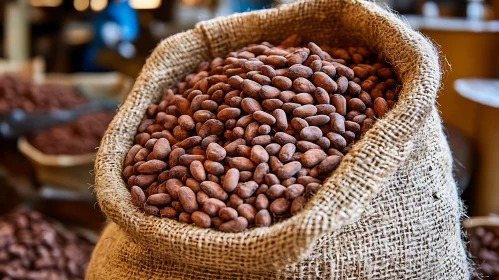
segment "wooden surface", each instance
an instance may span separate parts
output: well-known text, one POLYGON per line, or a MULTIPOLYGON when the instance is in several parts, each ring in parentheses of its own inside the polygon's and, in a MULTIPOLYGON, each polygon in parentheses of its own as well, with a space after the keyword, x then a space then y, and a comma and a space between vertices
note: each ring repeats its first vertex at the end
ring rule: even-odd
MULTIPOLYGON (((473 182, 470 188, 472 192, 472 206, 469 210, 471 215, 487 215, 491 213, 499 213, 499 151, 499 110, 478 104, 459 95, 454 88, 454 81, 461 78, 499 78, 499 33, 489 32, 448 31, 424 29, 420 30, 438 45, 442 54, 445 55, 445 72, 442 79, 444 84, 437 101, 440 105, 441 115, 445 122, 462 132, 472 143, 476 151, 475 160, 477 164, 473 182)), ((476 94, 481 94, 477 89, 476 94)))
POLYGON ((499 109, 491 107, 479 105, 479 110, 478 117, 481 121, 477 122, 477 142, 478 162, 476 178, 475 193, 473 214, 478 215, 499 214, 499 109))
POLYGON ((475 212, 484 215, 491 213, 499 213, 499 173, 494 167, 499 167, 499 79, 460 79, 455 82, 454 87, 460 95, 478 104, 476 142, 477 140, 477 161, 478 165, 476 177, 477 181, 475 189, 475 195, 473 203, 475 212))
POLYGON ((467 219, 463 221, 463 226, 465 229, 469 229, 477 227, 499 227, 499 216, 475 216, 477 217, 472 217, 467 219))
POLYGON ((4 33, 5 35, 4 46, 6 57, 10 60, 20 62, 24 62, 29 59, 30 37, 30 30, 28 18, 29 17, 28 0, 19 0, 15 3, 7 3, 5 10, 5 16, 4 33))
POLYGON ((459 95, 455 90, 453 86, 455 80, 461 78, 479 77, 482 78, 493 78, 498 77, 498 65, 499 33, 455 32, 423 29, 422 32, 433 40, 436 44, 440 46, 440 50, 446 60, 442 63, 447 63, 443 77, 444 86, 441 91, 438 102, 441 106, 442 117, 446 122, 455 127, 472 139, 476 139, 477 127, 477 116, 480 106, 474 102, 467 99, 459 95))
POLYGON ((417 30, 434 30, 445 31, 464 32, 462 31, 471 32, 499 32, 499 20, 486 20, 482 21, 476 20, 470 20, 465 18, 451 17, 428 17, 417 15, 404 15, 404 19, 408 22, 411 27, 417 30))

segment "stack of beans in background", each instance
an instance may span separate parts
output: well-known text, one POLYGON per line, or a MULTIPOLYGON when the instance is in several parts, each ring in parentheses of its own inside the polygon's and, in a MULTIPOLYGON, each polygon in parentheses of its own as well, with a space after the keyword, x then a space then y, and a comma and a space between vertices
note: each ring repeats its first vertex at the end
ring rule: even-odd
POLYGON ((74 121, 70 123, 55 126, 39 132, 34 133, 28 137, 28 141, 36 148, 46 154, 57 155, 62 154, 69 155, 73 155, 90 153, 94 153, 99 145, 102 138, 109 124, 112 120, 116 112, 112 111, 103 111, 85 114, 74 121))
POLYGON ((94 246, 89 242, 79 237, 75 234, 59 226, 39 213, 30 211, 17 211, 0 218, 0 279, 84 279, 87 266, 94 246))
POLYGON ((470 238, 469 250, 472 256, 478 272, 487 279, 499 279, 499 227, 492 228, 478 227, 471 233, 470 238))
MULTIPOLYGON (((88 99, 80 94, 74 87, 64 85, 52 84, 38 84, 26 79, 11 74, 7 74, 0 77, 0 116, 7 114, 16 108, 31 113, 47 113, 62 109, 71 109, 88 103, 88 99)), ((32 133, 28 138, 28 141, 39 150, 46 154, 58 155, 62 154, 73 155, 89 153, 94 153, 99 144, 104 133, 116 112, 112 111, 100 111, 86 114, 80 117, 73 122, 52 127, 42 131, 32 133)))
POLYGON ((11 74, 7 74, 0 77, 0 115, 6 114, 15 109, 20 109, 27 112, 40 113, 44 113, 60 109, 70 109, 84 104, 88 102, 86 98, 80 95, 75 88, 69 86, 50 84, 38 84, 26 79, 11 74))

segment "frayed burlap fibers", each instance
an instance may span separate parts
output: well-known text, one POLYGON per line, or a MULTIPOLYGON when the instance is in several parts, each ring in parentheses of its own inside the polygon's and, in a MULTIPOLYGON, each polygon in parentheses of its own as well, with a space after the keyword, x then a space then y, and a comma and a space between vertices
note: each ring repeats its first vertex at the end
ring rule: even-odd
POLYGON ((395 16, 370 2, 350 0, 312 0, 265 10, 235 15, 199 23, 195 29, 175 35, 161 42, 147 61, 134 87, 104 136, 95 165, 96 177, 95 189, 101 208, 111 221, 105 230, 94 252, 88 271, 87 279, 384 279, 468 279, 470 271, 461 237, 460 222, 462 208, 451 173, 452 159, 442 128, 435 101, 440 85, 440 71, 438 53, 425 38, 412 30, 395 16), (295 32, 308 41, 334 46, 366 45, 383 56, 394 65, 403 85, 398 104, 359 141, 301 213, 267 228, 258 228, 231 234, 184 224, 174 220, 146 215, 131 203, 131 197, 121 177, 123 158, 132 144, 136 130, 148 106, 159 101, 164 91, 193 70, 199 62, 217 56, 223 56, 246 45, 263 41, 277 43, 295 32))

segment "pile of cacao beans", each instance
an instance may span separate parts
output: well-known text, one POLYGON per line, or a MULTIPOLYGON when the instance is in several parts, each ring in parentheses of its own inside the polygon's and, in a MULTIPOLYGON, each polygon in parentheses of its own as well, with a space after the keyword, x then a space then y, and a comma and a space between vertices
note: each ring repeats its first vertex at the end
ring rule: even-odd
MULTIPOLYGON (((478 272, 487 279, 499 279, 499 227, 479 227, 474 229, 470 236, 469 250, 472 256, 478 272)), ((477 277, 474 279, 482 279, 477 277)))
POLYGON ((174 88, 167 90, 159 104, 150 106, 143 121, 138 128, 134 146, 129 150, 124 163, 123 176, 131 193, 133 203, 149 214, 195 224, 200 227, 217 229, 224 232, 238 232, 251 227, 265 227, 298 213, 320 188, 322 183, 337 167, 363 133, 396 104, 401 87, 392 67, 366 47, 333 48, 303 41, 294 34, 276 46, 269 43, 253 44, 222 57, 200 63, 193 73, 188 75, 174 88))
POLYGON ((57 155, 75 155, 95 152, 109 124, 116 113, 115 111, 100 111, 84 114, 72 122, 51 127, 45 130, 34 133, 27 138, 30 143, 36 148, 46 154, 57 155))
POLYGON ((84 279, 87 266, 94 246, 89 242, 79 237, 74 233, 59 227, 49 219, 37 212, 24 210, 14 212, 0 218, 0 279, 84 279))
POLYGON ((6 74, 0 77, 0 115, 6 114, 15 109, 20 109, 32 113, 45 113, 60 109, 70 109, 84 104, 88 102, 86 98, 79 94, 75 88, 63 85, 47 84, 39 84, 24 78, 11 74, 6 74))

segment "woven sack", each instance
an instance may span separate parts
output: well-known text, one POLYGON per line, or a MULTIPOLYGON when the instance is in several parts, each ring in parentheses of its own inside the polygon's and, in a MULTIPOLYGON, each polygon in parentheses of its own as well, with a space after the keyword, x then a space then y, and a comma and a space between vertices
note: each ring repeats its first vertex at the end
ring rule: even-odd
POLYGON ((95 164, 96 178, 95 190, 101 207, 111 222, 105 230, 94 252, 87 274, 88 279, 310 279, 468 279, 470 272, 461 235, 460 223, 462 208, 451 172, 452 160, 435 103, 440 84, 440 71, 438 54, 428 41, 389 12, 370 2, 351 0, 311 0, 283 6, 278 8, 240 14, 199 23, 194 29, 173 36, 161 42, 147 61, 131 92, 104 136, 95 164), (340 165, 302 212, 270 227, 250 229, 239 233, 225 233, 146 215, 131 203, 131 196, 121 176, 124 158, 133 141, 136 130, 148 106, 159 101, 164 91, 193 70, 199 62, 218 56, 223 56, 246 45, 263 41, 277 43, 295 32, 308 41, 335 46, 367 45, 393 63, 403 85, 398 105, 372 127, 345 157, 340 165))

